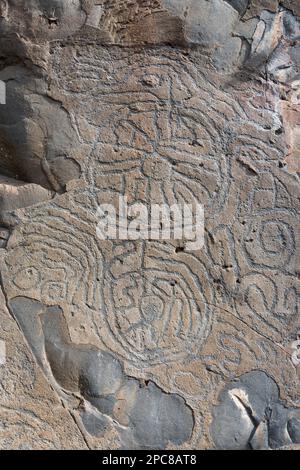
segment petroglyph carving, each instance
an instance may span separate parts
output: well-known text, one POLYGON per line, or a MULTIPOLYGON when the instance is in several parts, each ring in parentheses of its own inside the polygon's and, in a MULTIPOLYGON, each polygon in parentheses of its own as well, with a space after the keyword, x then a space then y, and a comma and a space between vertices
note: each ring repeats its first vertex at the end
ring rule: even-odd
POLYGON ((290 408, 280 401, 278 387, 275 381, 263 372, 253 371, 240 377, 226 387, 220 396, 220 404, 214 409, 214 420, 212 426, 212 430, 217 448, 236 449, 272 449, 300 443, 300 410, 290 408))
MULTIPOLYGON (((7 329, 0 335, 9 350, 22 333, 22 358, 7 359, 13 370, 0 380, 0 418, 17 426, 21 442, 7 433, 0 447, 66 448, 70 432, 70 447, 109 448, 277 448, 299 444, 299 370, 295 349, 300 333, 299 225, 300 197, 299 174, 299 60, 300 10, 297 1, 258 0, 107 0, 33 0, 24 3, 0 0, 0 82, 5 84, 7 104, 0 104, 0 259, 1 297, 0 322, 10 311, 14 325, 12 343, 7 329), (188 251, 188 239, 100 239, 98 235, 99 206, 111 204, 119 211, 119 198, 126 198, 129 209, 140 203, 150 214, 152 205, 202 204, 205 212, 204 248, 188 251), (29 366, 20 380, 28 381, 41 407, 48 408, 37 393, 43 373, 42 394, 55 404, 47 425, 43 425, 42 411, 36 421, 16 406, 10 418, 1 389, 13 400, 12 388, 19 371, 16 361, 29 366), (31 425, 35 437, 26 440, 26 431, 31 425), (25 340, 39 366, 33 366, 25 340), (48 428, 60 428, 57 440, 48 428), (50 438, 40 437, 46 428, 50 438)), ((21 393, 28 393, 22 382, 21 393)))

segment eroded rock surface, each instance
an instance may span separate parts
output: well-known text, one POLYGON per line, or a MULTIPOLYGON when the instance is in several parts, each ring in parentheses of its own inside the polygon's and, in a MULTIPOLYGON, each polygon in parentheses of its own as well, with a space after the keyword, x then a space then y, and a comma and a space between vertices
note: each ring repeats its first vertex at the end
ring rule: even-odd
POLYGON ((295 444, 300 444, 300 410, 286 407, 279 399, 279 390, 275 381, 262 371, 252 371, 235 380, 223 391, 220 397, 220 404, 214 409, 214 420, 212 426, 212 433, 218 448, 227 449, 260 449, 279 448, 295 444))
POLYGON ((1 305, 0 314, 0 324, 1 328, 0 341, 1 362, 0 371, 0 449, 37 449, 66 449, 73 448, 84 449, 88 448, 82 435, 75 423, 72 414, 72 409, 66 410, 37 365, 17 325, 6 308, 4 294, 0 292, 1 305))
POLYGON ((0 335, 0 347, 22 344, 16 356, 0 363, 0 385, 0 448, 158 448, 243 448, 283 448, 300 444, 299 337, 300 333, 299 220, 300 197, 299 174, 300 142, 300 10, 298 1, 256 0, 30 0, 0 0, 0 79, 6 87, 6 104, 0 104, 0 261, 3 325, 0 335), (120 196, 127 198, 128 204, 203 204, 205 211, 205 237, 203 249, 189 250, 187 240, 101 240, 97 234, 99 204, 118 205, 120 196), (28 437, 26 425, 34 428, 34 437, 28 437))

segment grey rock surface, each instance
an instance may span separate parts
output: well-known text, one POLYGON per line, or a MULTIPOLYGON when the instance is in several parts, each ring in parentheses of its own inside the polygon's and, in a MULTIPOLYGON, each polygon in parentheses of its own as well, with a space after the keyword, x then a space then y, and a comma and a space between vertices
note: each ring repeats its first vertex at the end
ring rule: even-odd
POLYGON ((220 397, 220 404, 215 408, 212 431, 217 447, 223 449, 270 449, 279 448, 294 444, 300 444, 300 410, 286 407, 279 399, 279 390, 275 381, 262 371, 254 371, 243 375, 226 386, 220 397))

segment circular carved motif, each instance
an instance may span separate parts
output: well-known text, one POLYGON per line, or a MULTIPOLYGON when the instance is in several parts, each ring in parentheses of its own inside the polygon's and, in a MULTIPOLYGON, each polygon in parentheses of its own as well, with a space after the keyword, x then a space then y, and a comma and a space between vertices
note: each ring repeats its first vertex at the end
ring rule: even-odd
POLYGON ((179 360, 198 351, 208 336, 212 322, 212 310, 211 306, 212 298, 207 278, 204 272, 199 276, 193 273, 188 263, 182 259, 178 261, 165 256, 162 251, 160 258, 145 255, 138 269, 129 267, 123 274, 113 275, 111 271, 105 273, 103 287, 105 310, 105 317, 111 336, 110 346, 117 352, 128 359, 135 362, 142 362, 151 365, 179 360))

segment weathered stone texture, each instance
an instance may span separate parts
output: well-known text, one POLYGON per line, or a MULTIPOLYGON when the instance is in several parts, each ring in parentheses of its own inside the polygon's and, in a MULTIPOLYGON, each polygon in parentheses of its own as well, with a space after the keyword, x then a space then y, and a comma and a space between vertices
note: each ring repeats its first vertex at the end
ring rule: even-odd
POLYGON ((0 365, 0 448, 199 448, 291 448, 300 444, 299 336, 300 332, 299 224, 300 195, 299 176, 300 140, 300 10, 298 1, 257 0, 100 0, 32 0, 27 2, 0 0, 0 79, 6 83, 7 105, 0 105, 0 219, 1 323, 0 338, 8 347, 7 363, 0 365), (97 207, 104 202, 118 204, 119 196, 127 196, 129 204, 203 203, 205 210, 205 244, 201 250, 187 251, 187 241, 101 240, 97 237, 97 207))

